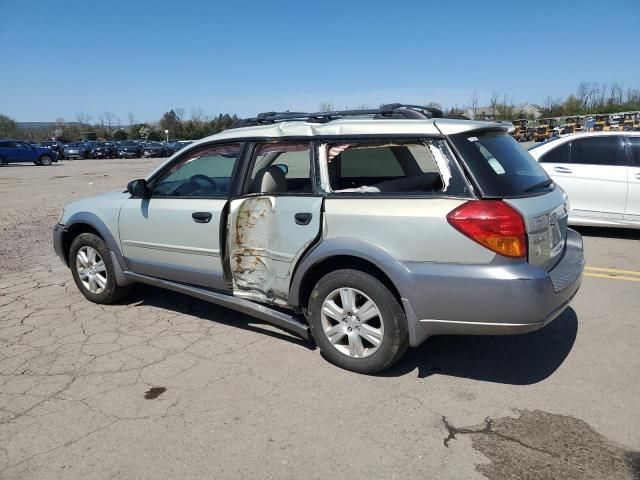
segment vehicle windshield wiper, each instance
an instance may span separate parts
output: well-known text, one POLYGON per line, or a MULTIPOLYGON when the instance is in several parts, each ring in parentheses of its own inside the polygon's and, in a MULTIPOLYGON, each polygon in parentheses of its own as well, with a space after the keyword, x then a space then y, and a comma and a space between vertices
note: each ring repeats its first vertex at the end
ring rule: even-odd
POLYGON ((547 187, 553 184, 554 183, 552 179, 547 179, 545 180, 537 183, 525 189, 524 192, 529 192, 543 188, 547 187))

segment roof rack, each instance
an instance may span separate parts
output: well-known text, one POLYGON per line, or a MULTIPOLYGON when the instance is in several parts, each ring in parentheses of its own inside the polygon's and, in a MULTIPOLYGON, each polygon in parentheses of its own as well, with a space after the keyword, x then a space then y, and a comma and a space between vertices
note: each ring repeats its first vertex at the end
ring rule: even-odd
POLYGON ((439 109, 417 105, 394 103, 392 104, 385 104, 377 109, 346 110, 323 112, 308 113, 304 112, 266 112, 258 114, 256 117, 238 120, 229 128, 238 128, 252 126, 271 124, 279 122, 294 121, 303 121, 315 123, 326 123, 336 119, 362 116, 376 118, 422 119, 439 118, 444 118, 443 112, 439 109))

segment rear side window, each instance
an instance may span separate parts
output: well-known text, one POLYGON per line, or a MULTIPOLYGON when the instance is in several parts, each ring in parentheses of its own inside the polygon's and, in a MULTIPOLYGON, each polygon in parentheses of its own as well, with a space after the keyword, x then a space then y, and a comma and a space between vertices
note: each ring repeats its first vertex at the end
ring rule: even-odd
POLYGON ((540 162, 547 163, 569 163, 570 160, 569 155, 569 141, 562 144, 544 154, 540 159, 540 162))
POLYGON ((382 177, 391 178, 404 176, 403 170, 398 160, 388 146, 353 146, 341 153, 341 178, 360 178, 365 177, 384 178, 382 177))
POLYGON ((611 166, 622 165, 621 156, 622 151, 621 146, 621 137, 615 136, 602 136, 577 139, 571 142, 571 163, 578 164, 606 165, 611 166))
POLYGON ((440 139, 406 140, 373 141, 357 140, 320 145, 319 154, 321 161, 326 159, 331 191, 338 194, 390 194, 394 195, 403 194, 445 193, 460 196, 468 196, 467 186, 444 141, 440 139))
POLYGON ((503 132, 472 132, 470 133, 452 135, 451 139, 461 155, 463 161, 472 173, 478 184, 484 197, 511 197, 546 190, 550 184, 548 176, 540 165, 510 136, 503 132))

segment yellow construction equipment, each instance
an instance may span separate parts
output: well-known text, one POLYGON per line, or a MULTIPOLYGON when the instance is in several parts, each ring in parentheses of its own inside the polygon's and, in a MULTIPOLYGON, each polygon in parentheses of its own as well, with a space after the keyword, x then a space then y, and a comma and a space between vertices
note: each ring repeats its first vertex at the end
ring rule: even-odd
POLYGON ((564 131, 562 132, 566 134, 569 133, 575 133, 583 131, 583 126, 578 116, 574 116, 572 117, 566 117, 565 120, 564 131))
POLYGON ((622 126, 624 131, 640 130, 640 117, 638 112, 623 113, 623 121, 622 126))
POLYGON ((535 131, 534 135, 534 139, 536 142, 545 140, 551 138, 557 134, 555 130, 558 121, 554 118, 545 118, 539 120, 539 124, 535 131))
POLYGON ((533 137, 531 130, 527 128, 528 123, 528 119, 517 119, 512 122, 515 128, 511 133, 514 139, 520 142, 530 141, 533 137))
POLYGON ((594 127, 594 131, 610 131, 610 124, 608 115, 596 115, 595 120, 594 127))

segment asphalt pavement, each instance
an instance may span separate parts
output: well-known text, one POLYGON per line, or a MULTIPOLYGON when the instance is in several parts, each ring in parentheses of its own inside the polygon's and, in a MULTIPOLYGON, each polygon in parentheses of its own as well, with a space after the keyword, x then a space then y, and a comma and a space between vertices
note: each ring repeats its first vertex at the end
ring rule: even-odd
POLYGON ((582 229, 588 265, 582 286, 571 307, 543 330, 520 336, 490 337, 432 337, 381 376, 364 376, 341 370, 325 361, 315 346, 255 319, 195 299, 142 285, 118 305, 102 306, 87 302, 51 248, 51 230, 64 203, 95 193, 124 188, 129 180, 141 177, 162 160, 65 161, 51 167, 17 165, 0 168, 0 417, 0 479, 318 478, 497 479, 507 478, 626 479, 640 478, 640 416, 638 412, 640 357, 640 231, 582 229))

